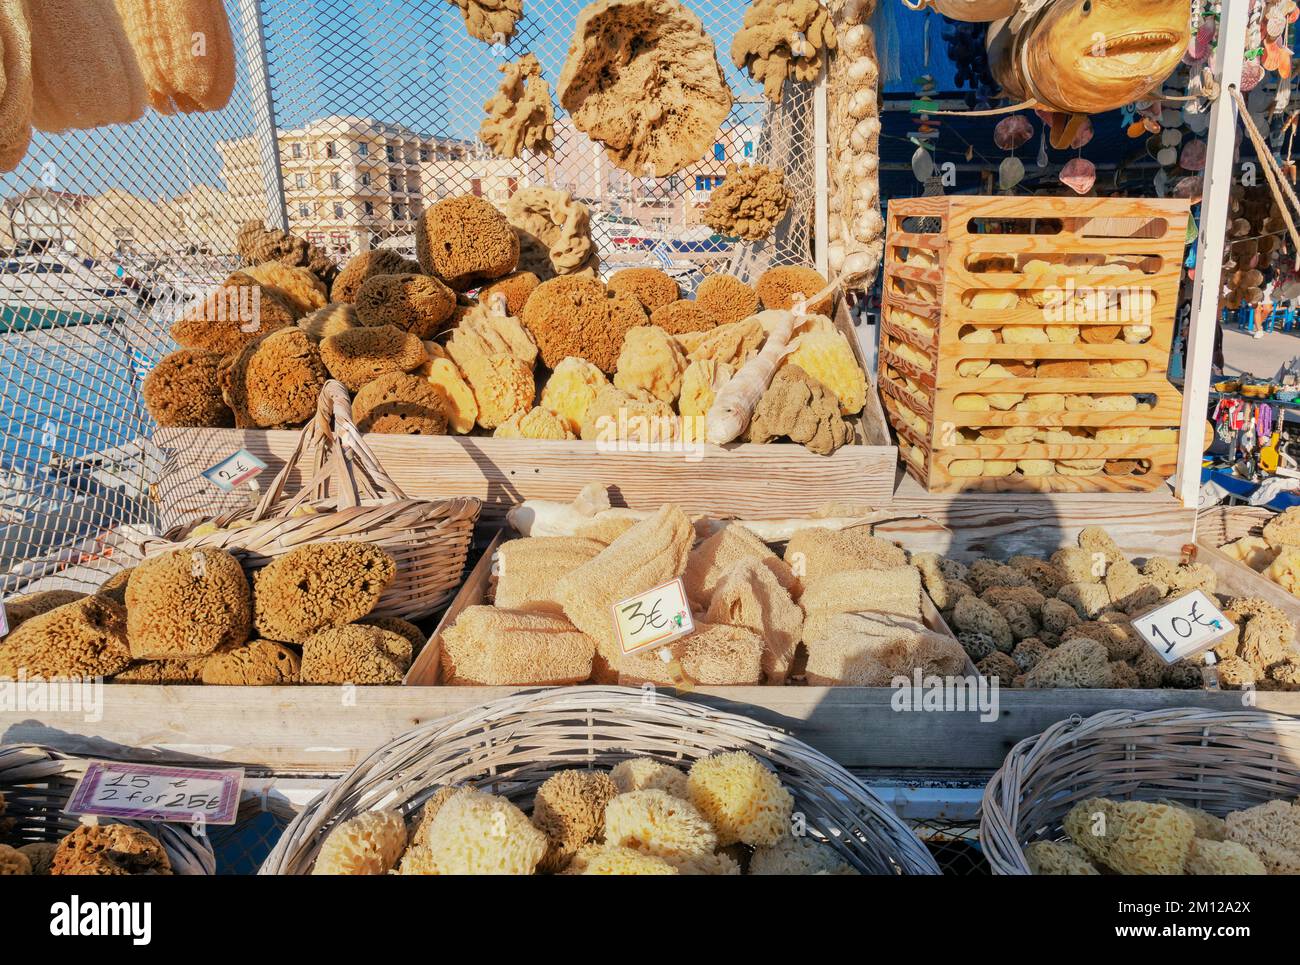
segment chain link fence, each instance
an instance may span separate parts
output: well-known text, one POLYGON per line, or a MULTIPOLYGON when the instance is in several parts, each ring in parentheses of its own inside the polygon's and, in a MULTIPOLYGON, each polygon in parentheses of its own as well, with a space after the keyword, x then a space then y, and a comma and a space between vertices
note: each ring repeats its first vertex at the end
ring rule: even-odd
POLYGON ((703 160, 668 178, 636 177, 615 167, 556 103, 553 156, 497 159, 476 139, 485 105, 501 81, 500 66, 532 52, 553 89, 566 57, 581 0, 528 0, 512 39, 488 44, 469 36, 456 4, 431 0, 225 0, 237 52, 237 85, 229 106, 217 113, 165 116, 151 112, 134 124, 59 135, 36 134, 27 157, 14 172, 0 176, 0 552, 0 595, 55 586, 89 590, 120 565, 111 534, 124 525, 156 525, 160 518, 149 492, 167 457, 149 442, 152 425, 141 398, 142 378, 173 346, 167 329, 188 303, 222 280, 237 263, 235 237, 241 221, 281 219, 274 178, 282 181, 286 226, 326 248, 337 260, 382 244, 413 255, 415 221, 440 197, 472 192, 502 207, 514 191, 533 184, 563 188, 588 205, 603 272, 646 263, 671 271, 688 292, 705 274, 723 269, 748 278, 775 264, 810 264, 815 186, 814 87, 787 83, 781 105, 773 107, 728 53, 748 5, 724 0, 690 3, 714 45, 735 103, 703 160), (729 162, 759 162, 783 169, 794 200, 773 238, 752 245, 716 235, 700 217, 729 162))

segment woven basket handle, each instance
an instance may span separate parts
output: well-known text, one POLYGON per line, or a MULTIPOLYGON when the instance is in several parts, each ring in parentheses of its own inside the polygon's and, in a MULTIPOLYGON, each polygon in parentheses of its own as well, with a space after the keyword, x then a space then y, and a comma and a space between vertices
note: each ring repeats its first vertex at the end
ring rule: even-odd
POLYGON ((254 522, 268 518, 272 508, 282 497, 289 477, 297 467, 305 451, 312 452, 312 472, 309 480, 289 504, 281 508, 279 515, 287 515, 306 502, 320 500, 332 494, 341 508, 357 507, 366 495, 382 501, 407 500, 407 495, 384 470, 353 421, 349 396, 345 387, 337 380, 330 380, 322 387, 315 416, 302 430, 295 448, 251 515, 254 522))

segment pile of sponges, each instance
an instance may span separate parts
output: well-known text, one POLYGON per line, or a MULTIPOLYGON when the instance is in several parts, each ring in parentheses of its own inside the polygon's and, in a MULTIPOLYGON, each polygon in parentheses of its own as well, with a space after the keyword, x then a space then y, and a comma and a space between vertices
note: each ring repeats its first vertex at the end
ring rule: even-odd
MULTIPOLYGON (((1078 545, 1059 549, 1048 560, 1021 554, 1004 561, 986 558, 967 563, 927 553, 913 554, 928 591, 982 674, 999 677, 1000 685, 1031 688, 1200 688, 1203 684, 1204 658, 1199 655, 1167 665, 1133 628, 1132 619, 1196 588, 1214 597, 1218 576, 1208 564, 1153 556, 1139 562, 1131 560, 1101 527, 1087 527, 1079 534, 1078 545)), ((1262 689, 1294 689, 1300 685, 1300 652, 1293 623, 1282 613, 1259 598, 1219 598, 1219 603, 1237 628, 1214 646, 1220 681, 1226 686, 1254 685, 1262 689)))
POLYGON ((1237 875, 1300 874, 1300 803, 1275 800, 1220 817, 1203 810, 1169 800, 1147 801, 1092 798, 1076 804, 1063 819, 1066 841, 1041 840, 1026 845, 1025 856, 1032 873, 1039 875, 1237 875))
POLYGON ((1231 557, 1245 564, 1296 596, 1300 596, 1300 507, 1292 507, 1268 520, 1263 526, 1260 535, 1247 535, 1224 544, 1220 548, 1231 557))
POLYGON ((647 757, 625 759, 610 770, 562 770, 549 777, 537 788, 528 814, 509 799, 470 787, 438 786, 418 810, 406 816, 394 810, 369 811, 338 824, 322 842, 312 874, 373 875, 526 874, 627 875, 857 874, 834 848, 799 830, 793 819, 794 800, 775 774, 748 752, 719 752, 696 761, 687 771, 647 757))
MULTIPOLYGON (((0 875, 114 876, 133 875, 169 875, 173 873, 169 859, 161 843, 146 831, 122 824, 103 823, 95 825, 82 825, 56 841, 4 841, 5 835, 0 832, 0 875)), ((0 818, 6 810, 4 796, 0 793, 0 818)))
POLYGON ((93 596, 67 591, 46 591, 6 600, 13 631, 0 642, 0 678, 54 679, 104 677, 118 683, 244 685, 323 684, 399 684, 425 639, 421 629, 399 618, 370 615, 396 574, 396 563, 379 548, 359 542, 310 543, 277 558, 248 578, 238 558, 218 549, 180 550, 160 554, 113 576, 93 596))

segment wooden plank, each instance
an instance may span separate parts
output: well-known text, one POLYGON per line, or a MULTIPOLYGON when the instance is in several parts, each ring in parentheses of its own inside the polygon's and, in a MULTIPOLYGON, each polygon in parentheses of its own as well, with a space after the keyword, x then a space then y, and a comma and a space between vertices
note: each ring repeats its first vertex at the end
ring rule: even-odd
MULTIPOLYGON (((130 751, 139 759, 170 763, 207 761, 237 763, 276 773, 342 773, 383 744, 421 724, 452 713, 474 709, 520 688, 399 687, 228 687, 106 686, 105 687, 101 720, 88 721, 83 713, 21 713, 4 722, 6 743, 37 742, 74 754, 105 755, 130 751)), ((1242 693, 1171 690, 1147 691, 998 691, 997 719, 981 722, 979 712, 901 712, 894 707, 894 690, 872 688, 757 687, 753 688, 700 688, 684 698, 753 718, 786 731, 820 749, 846 767, 871 769, 994 770, 1014 744, 1073 714, 1087 716, 1108 709, 1150 710, 1167 707, 1192 707, 1226 711, 1243 709, 1242 693)), ((1261 692, 1253 695, 1253 709, 1300 716, 1300 694, 1261 692)))

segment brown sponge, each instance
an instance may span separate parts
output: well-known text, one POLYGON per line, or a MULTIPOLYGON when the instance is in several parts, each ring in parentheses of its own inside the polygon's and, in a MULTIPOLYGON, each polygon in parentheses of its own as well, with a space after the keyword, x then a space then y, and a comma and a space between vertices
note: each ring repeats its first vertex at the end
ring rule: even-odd
POLYGON ((25 5, 31 38, 31 62, 33 93, 32 119, 36 128, 52 133, 130 123, 142 117, 147 105, 146 85, 119 12, 111 0, 30 0, 25 5))
POLYGON ((664 272, 655 268, 643 267, 623 268, 613 273, 607 284, 610 291, 632 295, 643 307, 647 312, 652 312, 680 299, 680 290, 676 281, 664 272))
POLYGON ((441 330, 456 306, 456 294, 434 276, 414 274, 391 275, 372 275, 364 281, 357 291, 354 303, 359 323, 365 326, 391 325, 416 335, 422 340, 430 339, 441 330))
POLYGON ((327 337, 320 344, 321 358, 330 374, 352 392, 382 375, 393 373, 411 373, 424 364, 428 357, 421 341, 417 336, 390 325, 349 329, 327 337))
POLYGON ((353 624, 325 629, 307 638, 303 644, 299 679, 305 684, 329 684, 382 685, 399 684, 410 666, 412 654, 411 642, 401 635, 372 626, 353 624))
POLYGON ((119 0, 117 5, 146 83, 150 103, 160 114, 218 111, 226 106, 234 89, 236 56, 230 26, 222 0, 119 0))
POLYGON ((529 298, 520 319, 536 342, 545 365, 553 370, 565 357, 574 356, 585 359, 609 375, 615 371, 624 336, 631 327, 648 324, 649 320, 640 303, 632 295, 608 290, 601 282, 585 277, 561 276, 541 284, 529 298))
POLYGON ((298 316, 296 310, 275 291, 260 284, 246 274, 236 271, 200 302, 190 308, 170 328, 171 337, 182 347, 228 355, 282 327, 294 324, 298 316))
POLYGON ((15 678, 22 672, 29 678, 85 678, 112 675, 126 668, 131 658, 127 640, 127 615, 124 608, 103 597, 84 597, 32 617, 0 641, 0 678, 15 678))
POLYGON ((421 215, 415 230, 417 256, 423 272, 440 278, 455 291, 462 292, 472 289, 480 282, 501 277, 515 270, 519 257, 519 240, 505 216, 484 199, 469 194, 440 200, 421 215))
MULTIPOLYGON (((809 300, 827 287, 828 281, 814 269, 797 266, 782 266, 765 271, 759 278, 756 286, 761 302, 766 309, 778 309, 787 310, 792 309, 795 295, 799 294, 809 300)), ((833 295, 826 295, 816 301, 807 303, 806 310, 809 314, 830 315, 833 303, 833 295)))
MULTIPOLYGON (((254 620, 259 634, 268 639, 296 643, 325 628, 345 625, 369 614, 396 575, 396 563, 379 548, 364 543, 343 541, 308 544, 274 560, 255 575, 254 586, 254 620)), ((138 577, 132 577, 131 586, 135 586, 138 577)))
POLYGON ((232 685, 261 686, 291 684, 299 682, 300 658, 296 652, 283 644, 271 640, 255 639, 241 646, 212 655, 203 662, 201 674, 202 683, 209 685, 232 685))
POLYGON ((712 314, 693 301, 679 300, 655 309, 650 316, 650 324, 661 328, 670 334, 677 335, 692 332, 703 332, 716 327, 718 323, 712 314))
POLYGON ((441 672, 444 683, 460 685, 554 685, 579 683, 591 676, 595 645, 591 639, 578 631, 565 617, 485 606, 473 606, 462 611, 454 624, 442 633, 441 672))
POLYGON ((164 357, 145 378, 142 390, 145 404, 156 423, 162 427, 188 427, 229 428, 235 425, 235 416, 224 400, 218 380, 218 368, 222 360, 220 354, 187 349, 181 349, 164 357))
POLYGON ((15 169, 25 155, 31 139, 33 98, 31 52, 31 42, 27 19, 21 0, 0 0, 0 78, 4 79, 0 87, 0 172, 8 172, 15 169))
POLYGON ((563 870, 581 846, 597 841, 603 836, 606 805, 620 792, 609 775, 601 771, 589 771, 572 769, 553 774, 536 791, 531 821, 536 827, 548 836, 548 849, 539 866, 540 872, 563 870))
POLYGON ((115 876, 145 874, 172 874, 171 863, 159 841, 143 830, 121 824, 105 824, 95 826, 81 825, 60 841, 51 862, 50 875, 76 875, 115 876))
POLYGON ((11 632, 31 618, 77 600, 84 598, 87 594, 76 591, 64 590, 45 590, 10 597, 4 604, 11 632))
POLYGON ((362 284, 371 277, 377 275, 397 275, 419 273, 421 269, 418 264, 403 257, 391 249, 377 248, 356 255, 346 263, 335 278, 330 291, 330 301, 337 303, 353 303, 362 284))
POLYGON ((218 549, 195 549, 168 552, 145 560, 134 570, 125 592, 131 655, 136 659, 198 658, 247 641, 251 626, 251 595, 242 565, 230 554, 218 549))
POLYGON ((757 313, 759 309, 759 297, 755 289, 734 276, 725 274, 715 274, 700 282, 695 295, 695 304, 714 318, 715 324, 728 324, 740 321, 757 313))
POLYGON ((280 329, 262 339, 248 344, 234 356, 223 361, 219 378, 224 400, 234 413, 236 426, 240 428, 283 428, 301 425, 315 414, 320 392, 329 377, 317 346, 303 330, 295 326, 280 329))
POLYGON ((357 391, 352 404, 353 415, 359 429, 364 432, 403 434, 445 435, 447 431, 447 418, 444 411, 444 401, 437 389, 425 379, 402 373, 388 373, 367 383, 357 391))
POLYGON ((477 294, 479 304, 491 307, 496 296, 503 296, 505 300, 505 314, 510 317, 518 317, 528 299, 541 282, 537 275, 530 271, 520 271, 512 273, 480 288, 477 294))

